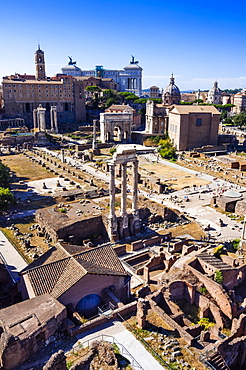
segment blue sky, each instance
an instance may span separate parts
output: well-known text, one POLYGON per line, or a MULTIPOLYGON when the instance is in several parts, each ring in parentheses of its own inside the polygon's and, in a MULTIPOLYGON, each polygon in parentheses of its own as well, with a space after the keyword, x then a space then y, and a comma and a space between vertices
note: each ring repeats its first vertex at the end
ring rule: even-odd
POLYGON ((8 0, 1 4, 0 39, 0 76, 18 73, 34 74, 34 52, 40 39, 41 48, 45 53, 47 75, 52 76, 60 71, 61 67, 67 64, 69 54, 81 69, 91 69, 98 65, 102 65, 107 69, 120 69, 128 64, 133 54, 143 69, 143 89, 155 85, 163 88, 168 84, 170 73, 174 74, 176 83, 181 90, 210 88, 216 78, 221 89, 246 87, 246 50, 245 46, 246 32, 246 1, 240 0, 235 3, 230 1, 204 2, 198 0, 182 1, 151 0, 152 2, 144 0, 124 1, 101 0, 87 1, 75 0, 65 1, 32 1, 28 0, 18 1, 8 0))

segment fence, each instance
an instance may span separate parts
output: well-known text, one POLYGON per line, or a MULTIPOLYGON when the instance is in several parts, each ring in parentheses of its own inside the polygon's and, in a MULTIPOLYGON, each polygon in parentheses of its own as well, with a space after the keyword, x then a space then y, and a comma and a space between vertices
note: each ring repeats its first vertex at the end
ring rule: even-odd
POLYGON ((108 342, 114 344, 118 347, 119 350, 121 355, 129 360, 131 365, 132 366, 134 370, 144 370, 144 369, 135 359, 124 346, 120 343, 112 336, 106 335, 107 334, 104 334, 97 336, 87 340, 81 343, 81 346, 84 348, 89 347, 95 340, 99 340, 108 342))

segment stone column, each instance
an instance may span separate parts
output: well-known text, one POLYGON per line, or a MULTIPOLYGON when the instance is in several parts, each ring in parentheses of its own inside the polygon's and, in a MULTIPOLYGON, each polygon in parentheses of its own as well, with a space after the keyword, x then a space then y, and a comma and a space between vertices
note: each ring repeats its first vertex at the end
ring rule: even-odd
POLYGON ((66 162, 64 153, 64 149, 61 149, 61 162, 64 163, 66 162))
POLYGON ((110 163, 109 165, 110 175, 110 182, 109 191, 110 201, 109 208, 110 206, 109 219, 109 236, 112 241, 117 239, 117 221, 115 213, 115 165, 114 163, 110 163))
POLYGON ((137 208, 138 194, 138 162, 137 160, 133 162, 133 176, 132 197, 132 211, 133 215, 134 227, 135 234, 138 234, 140 231, 139 212, 137 208))
POLYGON ((122 178, 121 193, 121 211, 122 221, 123 237, 125 238, 129 237, 128 217, 126 210, 127 208, 127 172, 126 174, 127 167, 127 163, 123 163, 122 165, 121 163, 121 174, 122 178))
POLYGON ((126 174, 127 164, 125 163, 123 164, 121 164, 121 174, 122 178, 121 193, 121 214, 123 217, 126 213, 126 208, 127 190, 127 181, 126 174))
POLYGON ((53 106, 52 109, 53 107, 53 115, 54 129, 55 133, 58 133, 59 132, 58 127, 57 112, 57 106, 53 106))
POLYGON ((37 129, 38 128, 37 119, 37 109, 34 109, 33 112, 33 119, 34 129, 37 129))
POLYGON ((93 120, 93 137, 92 148, 93 150, 97 148, 96 137, 96 126, 97 120, 93 120))
POLYGON ((45 113, 46 109, 41 106, 40 105, 37 109, 38 113, 37 112, 38 117, 39 129, 40 131, 44 131, 46 130, 45 117, 45 113))
POLYGON ((51 127, 51 131, 54 132, 54 121, 53 110, 53 106, 51 106, 50 113, 50 119, 51 123, 50 121, 51 127))

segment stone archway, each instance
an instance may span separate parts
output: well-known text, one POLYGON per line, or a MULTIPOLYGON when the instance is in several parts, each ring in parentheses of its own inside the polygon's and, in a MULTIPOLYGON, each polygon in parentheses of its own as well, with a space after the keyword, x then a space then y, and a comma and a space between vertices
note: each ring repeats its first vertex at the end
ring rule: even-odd
POLYGON ((118 141, 121 142, 122 140, 122 131, 123 131, 121 126, 119 125, 115 125, 113 131, 113 139, 114 141, 118 141))

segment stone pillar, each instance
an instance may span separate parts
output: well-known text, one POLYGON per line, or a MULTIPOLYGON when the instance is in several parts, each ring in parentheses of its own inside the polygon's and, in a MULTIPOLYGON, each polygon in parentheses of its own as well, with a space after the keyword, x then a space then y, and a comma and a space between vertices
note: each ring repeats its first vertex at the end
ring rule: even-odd
POLYGON ((54 122, 53 109, 51 108, 53 108, 51 105, 50 114, 50 119, 51 123, 50 121, 51 127, 51 131, 54 132, 54 122))
POLYGON ((97 148, 96 137, 96 126, 97 120, 93 120, 93 137, 92 148, 93 150, 97 148))
POLYGON ((61 162, 63 163, 67 162, 65 160, 64 149, 61 149, 61 162))
POLYGON ((93 120, 93 134, 92 149, 93 154, 98 155, 100 154, 100 149, 97 148, 96 137, 96 128, 97 120, 93 120))
POLYGON ((121 174, 122 178, 121 193, 121 214, 123 217, 126 213, 126 208, 127 190, 127 181, 126 174, 127 164, 125 163, 123 164, 121 164, 121 174))
POLYGON ((135 235, 140 233, 140 231, 139 212, 137 207, 138 195, 138 162, 137 160, 133 162, 133 175, 132 197, 132 205, 133 221, 135 235))
POLYGON ((117 240, 117 221, 115 213, 115 165, 114 163, 110 163, 109 167, 110 173, 110 183, 109 190, 110 202, 109 207, 110 205, 109 222, 109 234, 110 240, 117 240))
POLYGON ((34 109, 33 112, 33 121, 34 129, 37 129, 38 128, 37 119, 37 109, 34 109))
POLYGON ((39 131, 44 131, 46 130, 45 117, 45 111, 47 110, 40 105, 37 109, 38 123, 39 127, 39 131))
POLYGON ((127 208, 127 172, 126 174, 127 167, 127 163, 123 163, 122 165, 121 163, 121 174, 122 178, 121 193, 121 210, 122 222, 123 238, 125 238, 129 237, 128 217, 126 210, 127 208))
POLYGON ((55 132, 56 133, 58 133, 58 129, 57 114, 57 106, 51 106, 50 112, 51 122, 51 130, 55 132))
POLYGON ((136 313, 137 318, 137 322, 140 329, 144 329, 146 325, 147 306, 147 305, 143 298, 139 298, 137 304, 137 315, 136 313))

